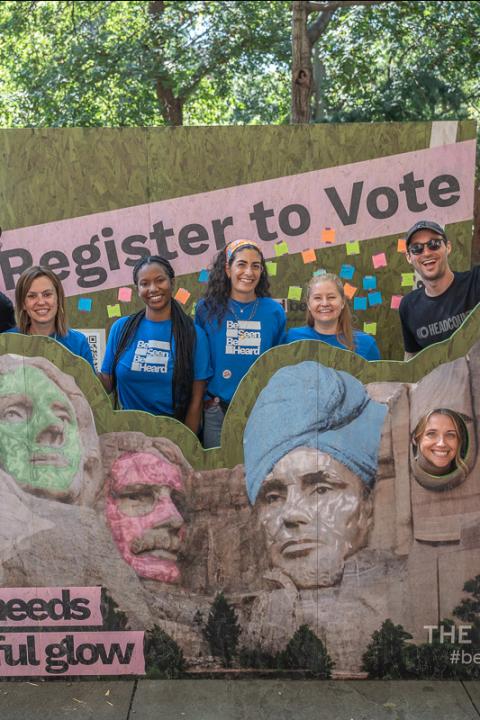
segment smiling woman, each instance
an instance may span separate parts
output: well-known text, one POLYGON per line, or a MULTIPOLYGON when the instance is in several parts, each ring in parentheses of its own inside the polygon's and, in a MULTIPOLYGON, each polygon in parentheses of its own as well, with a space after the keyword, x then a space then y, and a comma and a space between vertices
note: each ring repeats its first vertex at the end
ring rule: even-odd
POLYGON ((458 470, 460 481, 464 480, 468 472, 468 468, 464 460, 466 456, 468 447, 468 433, 464 422, 460 415, 452 410, 438 407, 422 417, 414 430, 412 439, 413 455, 421 470, 430 475, 437 476, 445 476, 458 470))
POLYGON ((101 378, 107 392, 116 391, 122 408, 141 410, 154 414, 174 417, 182 421, 195 433, 199 430, 205 382, 211 375, 207 342, 204 334, 183 311, 177 301, 172 297, 175 283, 173 269, 169 262, 159 256, 148 256, 141 259, 134 267, 133 278, 139 296, 145 305, 145 309, 131 316, 119 319, 111 328, 101 372, 101 378))
POLYGON ((83 334, 75 330, 68 328, 65 305, 65 297, 61 281, 49 268, 41 266, 32 266, 22 273, 16 285, 15 292, 17 326, 7 332, 50 337, 60 343, 71 352, 84 358, 95 369, 92 354, 87 340, 83 334))
POLYGON ((220 445, 221 430, 226 411, 241 380, 258 357, 267 350, 285 341, 286 316, 282 306, 270 297, 269 282, 264 257, 258 245, 249 239, 240 239, 228 244, 215 258, 209 277, 206 293, 197 305, 195 321, 206 333, 210 349, 213 375, 207 386, 204 416, 204 447, 209 448, 220 445))

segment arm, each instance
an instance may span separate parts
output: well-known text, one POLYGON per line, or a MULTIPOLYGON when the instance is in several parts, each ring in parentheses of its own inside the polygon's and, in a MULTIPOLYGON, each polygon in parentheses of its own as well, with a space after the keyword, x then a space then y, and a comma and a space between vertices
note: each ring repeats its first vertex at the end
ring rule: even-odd
POLYGON ((102 372, 98 373, 97 372, 97 376, 100 380, 104 388, 109 395, 112 392, 113 388, 113 380, 112 376, 102 372))
POLYGON ((185 425, 196 434, 198 433, 200 426, 203 404, 203 400, 206 382, 203 380, 194 380, 192 387, 192 393, 190 402, 185 419, 185 425))

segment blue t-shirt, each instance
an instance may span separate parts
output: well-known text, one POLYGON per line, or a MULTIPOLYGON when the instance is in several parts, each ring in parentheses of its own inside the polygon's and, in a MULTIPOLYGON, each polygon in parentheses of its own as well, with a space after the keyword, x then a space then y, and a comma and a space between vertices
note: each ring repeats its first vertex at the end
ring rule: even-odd
POLYGON ((282 306, 276 301, 270 298, 258 298, 254 301, 247 303, 229 300, 226 312, 220 325, 216 319, 207 319, 207 309, 203 299, 197 303, 195 322, 205 330, 208 339, 213 375, 207 386, 207 391, 210 396, 217 396, 226 402, 230 402, 238 385, 251 366, 263 352, 285 341, 286 316, 282 306))
MULTIPOLYGON (((65 347, 71 352, 85 359, 91 366, 95 373, 94 363, 91 349, 84 334, 76 330, 70 328, 65 336, 61 336, 55 333, 49 336, 65 347)), ((16 327, 6 332, 20 334, 20 330, 16 327)))
MULTIPOLYGON (((158 322, 149 320, 145 316, 140 322, 130 344, 120 358, 116 368, 116 376, 117 388, 120 404, 123 409, 142 410, 155 415, 174 415, 172 383, 175 359, 175 344, 172 335, 172 321, 168 320, 158 322)), ((211 375, 207 340, 202 330, 196 327, 196 337, 194 361, 194 380, 207 380, 211 375)), ((108 375, 112 374, 113 361, 123 328, 129 317, 123 317, 114 323, 109 333, 105 356, 103 362, 101 372, 108 375)))
MULTIPOLYGON (((293 342, 299 340, 318 340, 338 348, 347 349, 346 346, 340 343, 336 335, 324 334, 319 333, 312 327, 309 326, 290 328, 287 333, 287 343, 293 342)), ((354 331, 354 352, 367 360, 380 360, 380 353, 375 340, 372 336, 360 331, 354 331)))

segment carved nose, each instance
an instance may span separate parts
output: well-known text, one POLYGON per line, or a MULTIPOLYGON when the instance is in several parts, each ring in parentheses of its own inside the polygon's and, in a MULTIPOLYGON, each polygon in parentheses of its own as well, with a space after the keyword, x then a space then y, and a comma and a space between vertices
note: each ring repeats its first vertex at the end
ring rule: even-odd
POLYGON ((56 425, 51 425, 44 429, 37 435, 36 442, 41 445, 46 445, 54 447, 58 447, 63 445, 64 439, 64 431, 62 426, 56 425))

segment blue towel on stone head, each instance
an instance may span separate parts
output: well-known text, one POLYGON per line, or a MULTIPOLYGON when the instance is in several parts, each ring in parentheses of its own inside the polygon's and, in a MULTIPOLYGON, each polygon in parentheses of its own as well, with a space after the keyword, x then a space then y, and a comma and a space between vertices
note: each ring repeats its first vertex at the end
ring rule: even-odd
POLYGON ((244 454, 247 492, 252 505, 265 478, 279 460, 296 447, 306 446, 329 454, 347 467, 369 486, 373 485, 377 467, 377 459, 382 427, 387 410, 386 406, 370 399, 362 383, 347 373, 328 368, 316 362, 306 361, 293 366, 284 367, 275 373, 260 394, 247 421, 244 437, 244 454))

